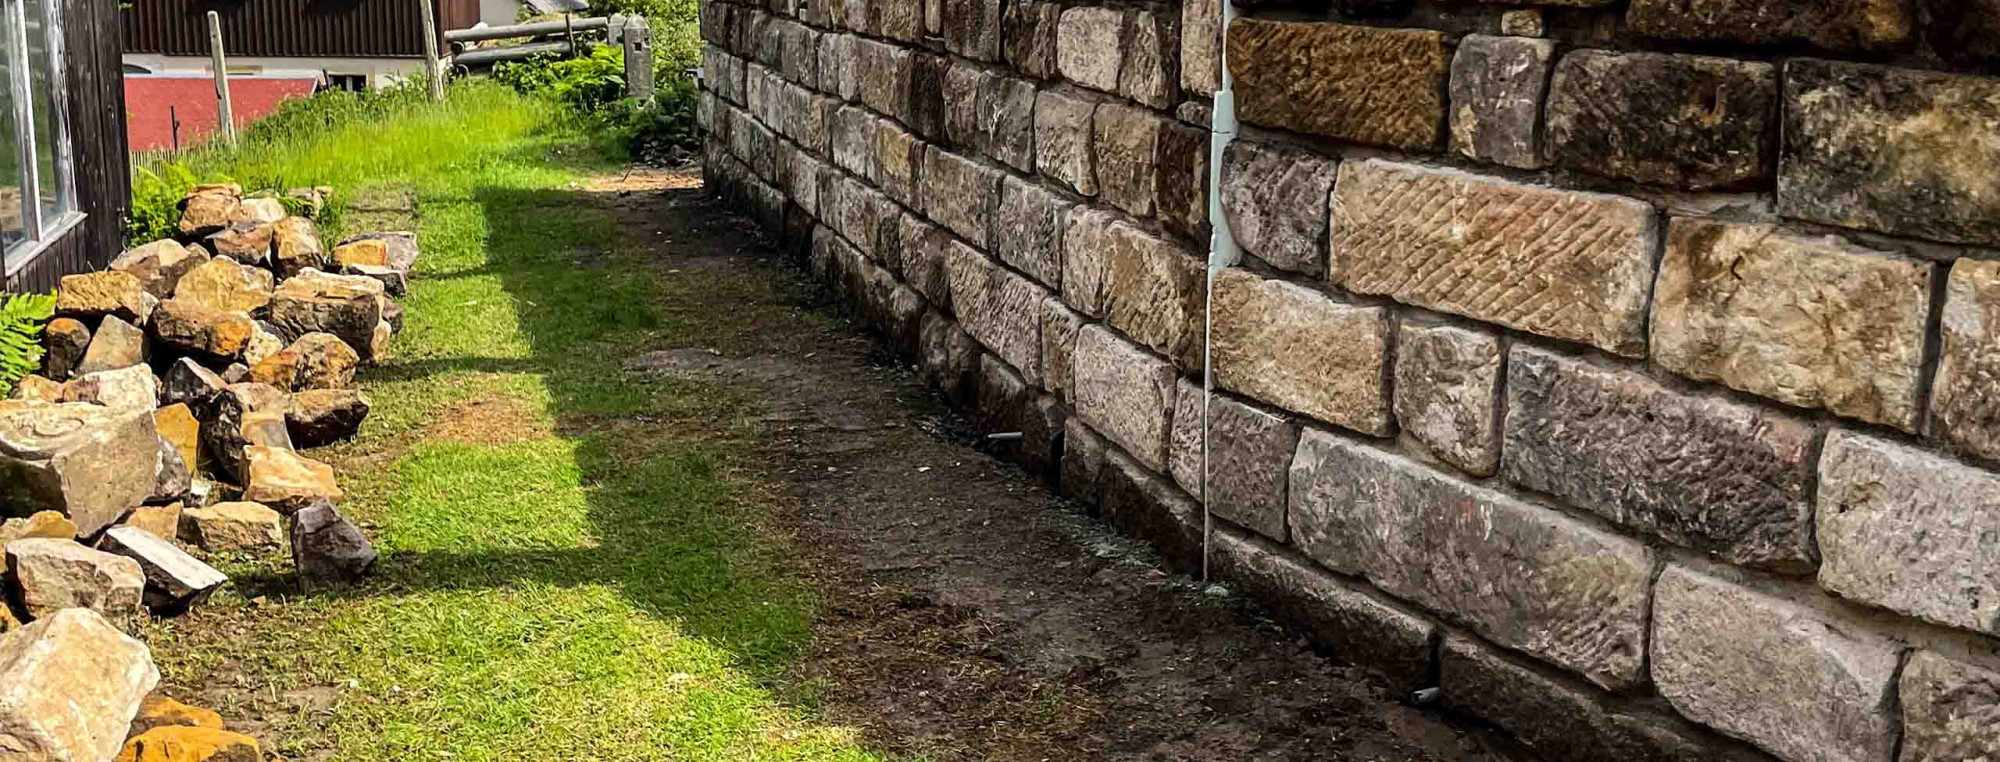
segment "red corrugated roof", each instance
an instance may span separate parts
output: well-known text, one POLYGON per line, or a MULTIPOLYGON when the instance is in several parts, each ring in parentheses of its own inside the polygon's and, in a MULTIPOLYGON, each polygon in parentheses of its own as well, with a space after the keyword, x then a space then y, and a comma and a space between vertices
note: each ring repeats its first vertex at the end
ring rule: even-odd
MULTIPOLYGON (((177 116, 180 122, 179 141, 182 147, 190 146, 205 139, 217 129, 218 116, 213 79, 206 75, 163 74, 159 75, 126 74, 124 79, 130 148, 134 151, 167 150, 175 147, 173 120, 177 116)), ((229 77, 235 124, 240 128, 273 112, 284 99, 311 96, 317 84, 316 78, 255 75, 229 77)))

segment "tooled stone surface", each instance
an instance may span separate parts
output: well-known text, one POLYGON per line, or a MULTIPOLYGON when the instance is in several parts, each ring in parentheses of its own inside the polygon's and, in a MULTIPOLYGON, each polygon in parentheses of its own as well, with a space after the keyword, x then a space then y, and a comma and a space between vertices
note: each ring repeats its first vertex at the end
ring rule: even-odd
POLYGON ((1526 38, 1469 35, 1462 40, 1453 59, 1450 83, 1450 142, 1452 150, 1464 156, 1522 169, 1534 169, 1542 166, 1539 144, 1542 128, 1542 103, 1555 50, 1553 41, 1526 38))
POLYGON ((953 309, 950 291, 948 246, 951 240, 948 232, 914 214, 904 213, 898 221, 899 241, 902 260, 899 264, 902 277, 935 308, 948 312, 953 309))
POLYGON ((1770 226, 1676 217, 1669 225, 1667 248, 1656 287, 1651 328, 1654 358, 1663 366, 1696 380, 1712 381, 1802 407, 1822 407, 1844 416, 1916 431, 1919 416, 1917 406, 1930 297, 1931 264, 1915 259, 1865 250, 1830 238, 1811 239, 1778 233, 1770 226))
POLYGON ((1121 66, 1124 56, 1125 30, 1125 14, 1121 9, 1098 7, 1077 7, 1063 11, 1057 32, 1056 55, 1058 69, 1064 78, 1082 86, 1108 92, 1118 92, 1121 66))
POLYGON ((1503 355, 1499 339, 1491 334, 1442 325, 1423 325, 1405 321, 1400 325, 1397 341, 1393 406, 1399 426, 1443 461, 1476 475, 1489 476, 1495 472, 1499 452, 1498 401, 1503 355))
POLYGON ((1662 574, 1655 591, 1651 674, 1661 693, 1684 716, 1752 743, 1784 759, 1835 762, 1880 762, 1889 759, 1894 744, 1893 693, 1900 646, 1876 634, 1835 622, 1814 611, 1675 564, 1662 574))
POLYGON ((1040 185, 1008 175, 1003 181, 993 227, 993 252, 1004 262, 1050 288, 1060 288, 1062 269, 1061 235, 1065 218, 1075 205, 1040 185))
MULTIPOLYGON (((1300 427, 1285 416, 1256 408, 1219 392, 1208 402, 1207 421, 1209 448, 1206 502, 1214 514, 1279 542, 1286 541, 1285 502, 1289 465, 1300 435, 1300 427)), ((1203 387, 1183 379, 1178 386, 1170 446, 1170 472, 1176 483, 1191 495, 1203 496, 1203 387)))
POLYGON ((1075 404, 1079 418, 1154 472, 1166 472, 1170 419, 1175 401, 1175 371, 1169 363, 1120 338, 1101 326, 1092 325, 1084 327, 1078 336, 1074 362, 1075 404))
POLYGON ((1941 325, 1942 349, 1929 412, 1931 432, 1953 451, 2000 463, 2000 262, 1962 259, 1953 264, 1948 278, 1941 325))
POLYGON ((1044 299, 1041 308, 1041 331, 1044 384, 1049 392, 1065 403, 1074 403, 1074 360, 1077 338, 1084 324, 1082 318, 1063 304, 1057 296, 1052 295, 1044 299))
POLYGON ((1142 104, 1158 109, 1172 108, 1179 100, 1178 46, 1176 19, 1150 10, 1136 9, 1129 13, 1128 32, 1119 73, 1119 92, 1142 104))
POLYGON ((1091 142, 1093 119, 1097 103, 1050 90, 1043 90, 1037 94, 1034 120, 1036 166, 1041 174, 1084 196, 1094 196, 1098 193, 1091 142))
POLYGON ((2000 237, 2000 141, 1991 127, 2000 117, 2000 80, 1808 59, 1790 59, 1785 67, 1783 135, 1777 193, 1780 214, 1828 223, 1958 243, 1996 244, 2000 237))
POLYGON ((1217 385, 1267 403, 1367 434, 1387 435, 1392 427, 1387 389, 1390 320, 1386 308, 1343 304, 1304 287, 1232 269, 1219 275, 1214 292, 1211 359, 1217 385))
POLYGON ((1446 477, 1415 462, 1314 429, 1306 429, 1290 471, 1289 517, 1295 542, 1308 555, 1338 572, 1365 576, 1386 592, 1462 620, 1488 639, 1574 671, 1606 689, 1620 690, 1641 682, 1646 638, 1646 609, 1653 555, 1640 543, 1593 529, 1551 510, 1446 477))
POLYGON ((1823 560, 1818 583, 1844 597, 1946 625, 2000 635, 2000 569, 1991 560, 2000 556, 2000 475, 1898 444, 1838 429, 1828 435, 1819 467, 1817 533, 1823 560))
POLYGON ((1006 5, 1003 22, 1003 53, 1007 62, 1024 75, 1045 80, 1056 75, 1058 30, 1063 9, 1060 4, 1052 2, 1013 2, 1006 5))
MULTIPOLYGON (((946 49, 952 53, 979 60, 996 61, 1002 57, 1002 0, 952 0, 942 4, 941 27, 946 49)), ((871 5, 900 5, 912 8, 918 7, 918 3, 905 0, 899 3, 876 2, 871 5)))
POLYGON ((1075 209, 1068 217, 1063 237, 1064 249, 1062 291, 1064 301, 1081 313, 1101 319, 1128 336, 1166 355, 1182 368, 1199 367, 1205 278, 1201 262, 1177 243, 1154 236, 1102 210, 1075 209))
POLYGON ((1597 367, 1586 361, 1516 345, 1509 359, 1506 390, 1508 400, 1502 470, 1510 482, 1557 496, 1611 520, 1738 563, 1790 572, 1810 571, 1814 560, 1809 493, 1814 429, 1805 422, 1767 410, 1672 392, 1645 376, 1597 367))
POLYGON ((1633 0, 1625 14, 1626 25, 1637 33, 1660 38, 1696 41, 1722 41, 1764 45, 1802 43, 1825 49, 1842 51, 1891 49, 1901 46, 1911 40, 1915 24, 1913 4, 1899 0, 1781 0, 1774 2, 1755 0, 1633 0))
POLYGON ((1774 140, 1777 71, 1771 64, 1698 56, 1585 50, 1564 56, 1554 70, 1547 107, 1548 158, 1557 166, 1643 182, 1698 189, 1734 187, 1767 179, 1774 140))
POLYGON ((1330 279, 1358 293, 1384 295, 1405 302, 1548 336, 1582 342, 1622 355, 1637 357, 1645 355, 1645 310, 1653 276, 1653 255, 1657 225, 1651 206, 1630 198, 1517 184, 1455 171, 1371 159, 1343 162, 1335 189, 1330 236, 1330 279))
POLYGON ((952 62, 946 67, 942 81, 943 91, 945 136, 951 145, 969 149, 975 146, 977 138, 977 116, 978 96, 985 82, 996 77, 977 66, 963 62, 952 62))
POLYGON ((1015 368, 1028 383, 1040 385, 1042 377, 1040 324, 1041 320, 1041 303, 1050 293, 1032 282, 996 264, 975 249, 955 241, 950 246, 949 263, 951 287, 956 312, 964 329, 982 344, 1015 368))
POLYGON ((1004 77, 989 77, 983 84, 979 94, 976 112, 978 148, 992 158, 1024 172, 1034 172, 1034 112, 1037 90, 1033 83, 1027 80, 1004 77))
POLYGON ((987 245, 992 205, 999 193, 1001 176, 999 172, 932 145, 926 150, 921 180, 927 215, 980 248, 987 245))
POLYGON ((1158 178, 1157 216, 1168 232, 1199 241, 1207 241, 1210 235, 1207 189, 1209 176, 1209 147, 1210 135, 1207 130, 1176 121, 1169 121, 1160 135, 1154 162, 1158 178))
POLYGON ((910 123, 914 70, 912 56, 909 49, 865 39, 856 39, 853 43, 854 64, 858 78, 859 97, 862 103, 879 113, 910 123))
POLYGON ((1158 142, 1166 121, 1150 111, 1121 104, 1104 104, 1095 111, 1092 139, 1100 198, 1135 216, 1146 217, 1153 213, 1158 192, 1156 163, 1158 142))
POLYGON ((1222 174, 1222 204, 1232 232, 1243 248, 1274 267, 1314 275, 1323 273, 1330 198, 1339 169, 1336 161, 1266 143, 1236 140, 1226 149, 1222 174))
POLYGON ((1431 31, 1366 27, 1337 24, 1284 22, 1245 18, 1233 22, 1227 32, 1227 60, 1235 79, 1237 106, 1243 119, 1254 124, 1324 135, 1341 139, 1408 149, 1428 149, 1437 145, 1444 116, 1443 88, 1450 62, 1443 33, 1431 31))
POLYGON ((1252 597, 1300 625, 1314 642, 1331 648, 1345 660, 1388 678, 1394 688, 1419 687, 1430 678, 1430 653, 1438 626, 1425 618, 1333 576, 1266 541, 1223 527, 1213 533, 1213 558, 1215 576, 1232 581, 1246 589, 1252 597))
POLYGON ((1209 96, 1220 89, 1220 58, 1221 48, 1220 19, 1220 0, 1186 0, 1182 5, 1180 49, 1181 87, 1191 95, 1209 96))
POLYGON ((875 141, 872 157, 874 162, 872 176, 885 194, 906 204, 917 203, 920 167, 924 159, 927 146, 913 134, 893 122, 881 121, 876 124, 873 133, 875 141))
POLYGON ((797 85, 785 83, 780 90, 783 101, 783 133, 807 148, 816 152, 824 153, 827 139, 826 122, 827 103, 824 96, 797 85))
POLYGON ((1949 760, 2000 759, 2000 699, 2000 671, 1952 660, 1930 650, 1919 650, 1911 657, 1900 678, 1903 734, 1901 745, 1903 762, 1943 762, 1949 760))

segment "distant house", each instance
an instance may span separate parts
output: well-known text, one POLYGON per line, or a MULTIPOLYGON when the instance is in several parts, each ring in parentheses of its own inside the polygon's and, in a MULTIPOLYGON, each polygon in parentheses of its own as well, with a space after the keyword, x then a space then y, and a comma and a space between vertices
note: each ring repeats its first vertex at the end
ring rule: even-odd
MULTIPOLYGON (((134 0, 123 11, 124 64, 127 72, 157 74, 207 73, 211 68, 206 12, 214 9, 221 17, 230 74, 320 78, 330 87, 346 89, 378 88, 422 72, 424 49, 418 0, 134 0)), ((442 30, 470 27, 482 21, 482 0, 436 0, 437 25, 442 30)))
MULTIPOLYGON (((186 72, 161 74, 126 74, 124 84, 128 121, 128 140, 131 151, 167 151, 193 145, 215 134, 219 121, 213 77, 207 73, 186 72)), ((266 74, 262 75, 233 75, 229 77, 234 122, 240 127, 272 113, 284 100, 310 96, 323 82, 317 75, 294 76, 266 74)))

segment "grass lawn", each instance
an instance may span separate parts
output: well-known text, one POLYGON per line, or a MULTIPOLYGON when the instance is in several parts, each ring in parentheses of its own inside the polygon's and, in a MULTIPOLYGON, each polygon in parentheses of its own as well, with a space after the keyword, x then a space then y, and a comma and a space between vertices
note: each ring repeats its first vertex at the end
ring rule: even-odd
POLYGON ((206 166, 249 183, 330 184, 345 192, 373 183, 408 182, 418 190, 422 256, 393 360, 360 377, 376 408, 359 440, 316 454, 336 464, 349 498, 342 509, 371 529, 384 556, 374 580, 353 589, 300 593, 281 557, 223 559, 233 586, 192 617, 154 622, 145 633, 176 697, 214 706, 232 723, 249 723, 286 758, 396 760, 876 760, 846 730, 817 723, 809 709, 778 702, 767 686, 805 647, 813 600, 786 567, 784 539, 765 527, 765 491, 731 466, 747 449, 728 432, 734 401, 726 388, 630 377, 620 360, 645 349, 723 339, 699 316, 673 312, 670 288, 639 260, 647 239, 623 231, 581 190, 588 177, 619 171, 607 154, 539 105, 498 87, 475 83, 455 87, 447 105, 406 107, 382 117, 205 158, 206 166))

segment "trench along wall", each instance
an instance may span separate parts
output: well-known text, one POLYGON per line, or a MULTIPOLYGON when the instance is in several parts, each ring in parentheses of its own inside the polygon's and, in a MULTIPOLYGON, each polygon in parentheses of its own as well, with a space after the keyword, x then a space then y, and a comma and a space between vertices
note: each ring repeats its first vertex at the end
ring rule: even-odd
POLYGON ((1199 447, 1209 100, 1227 44, 1245 133, 1225 156, 1220 193, 1247 262, 1220 275, 1214 297, 1213 566, 1341 655, 1404 687, 1439 685, 1447 703, 1503 726, 1548 759, 1968 760, 2000 755, 2000 264, 2000 66, 2000 6, 1968 0, 1633 0, 1568 7, 1350 0, 1320 11, 1258 3, 1224 35, 1214 0, 1093 6, 1019 0, 709 0, 703 4, 705 160, 710 186, 751 211, 916 363, 929 381, 997 429, 1025 431, 1018 458, 1123 530, 1151 539, 1179 566, 1200 566, 1199 447))

